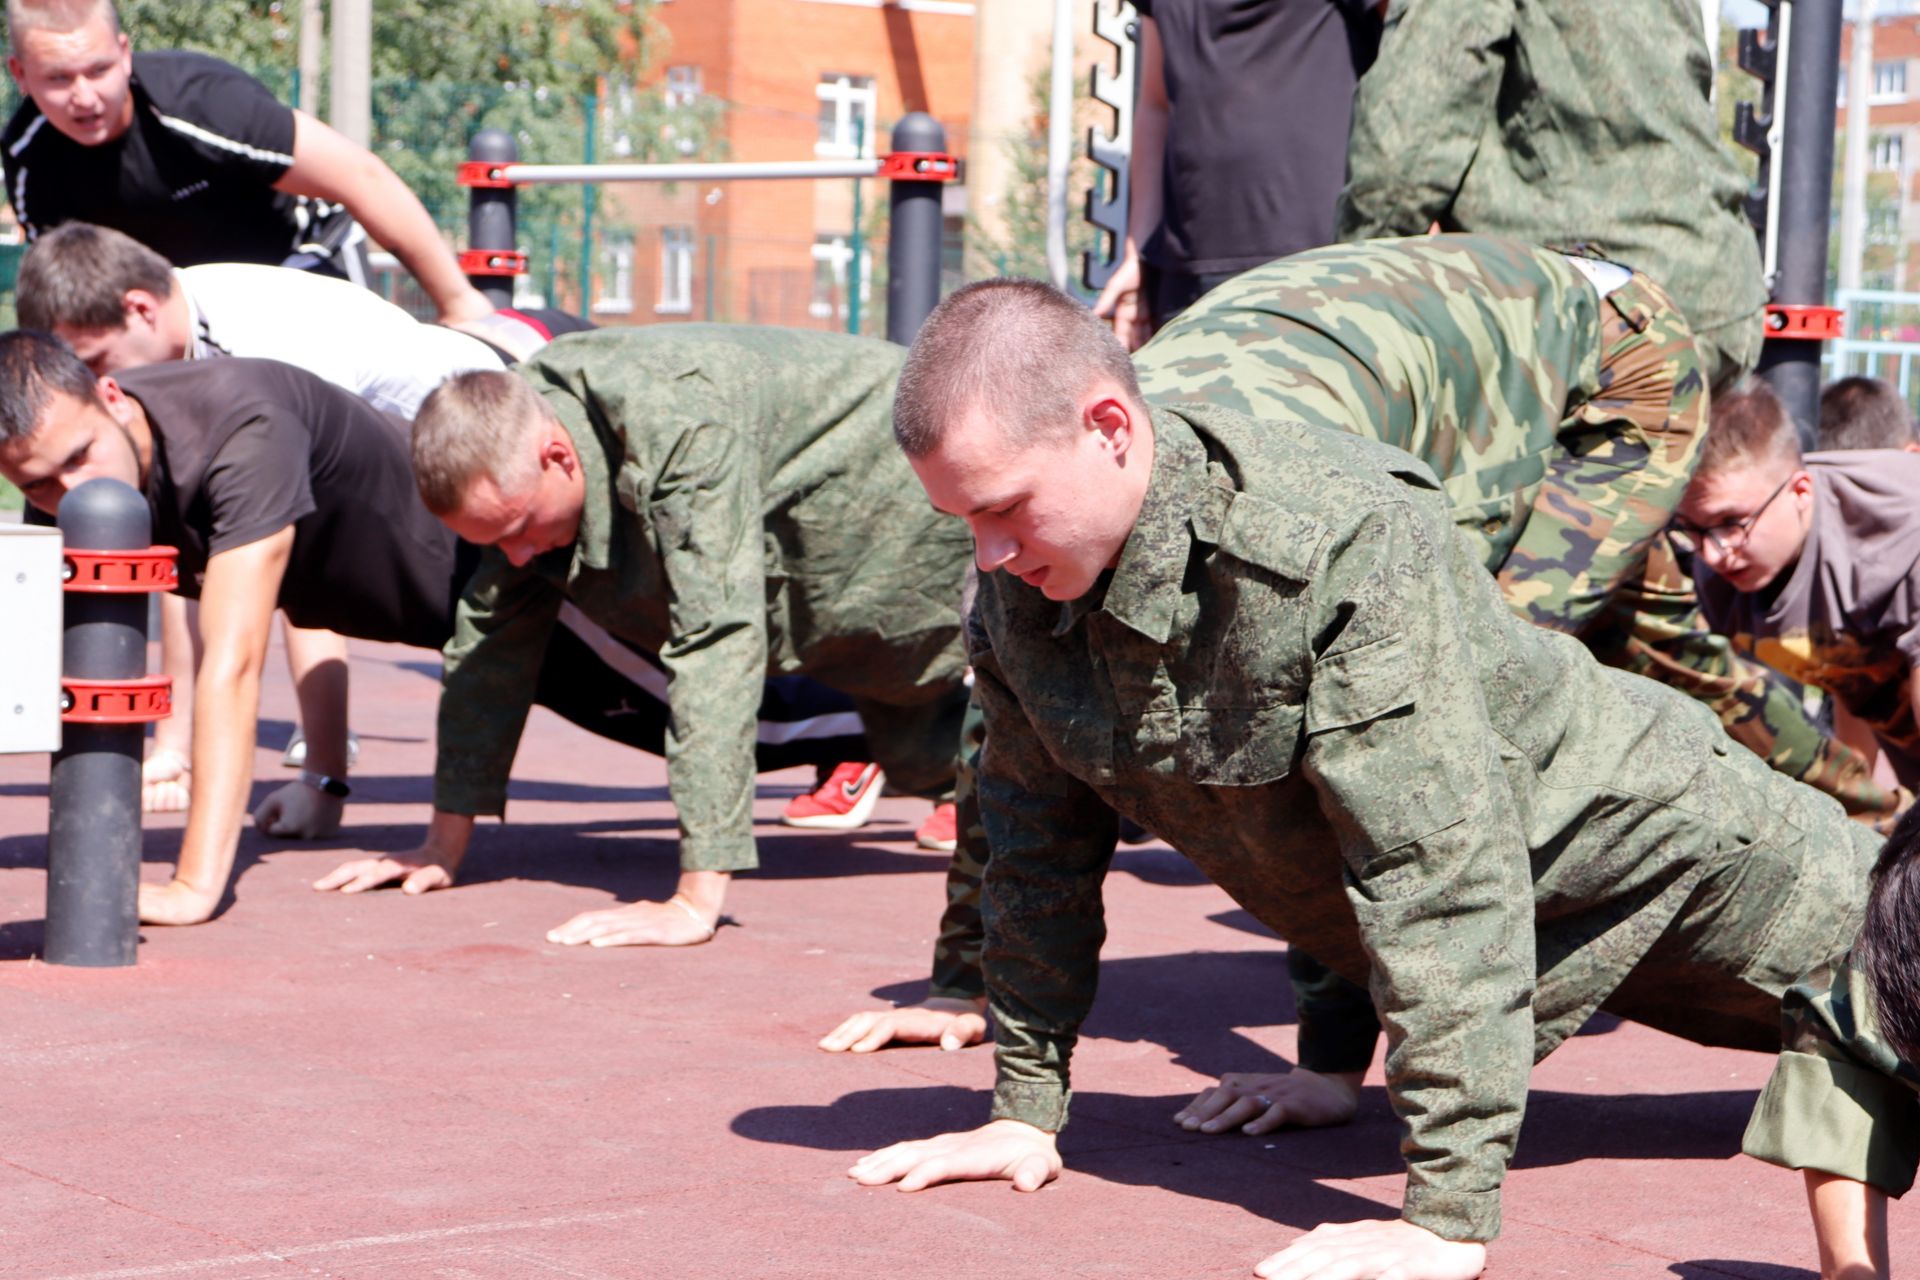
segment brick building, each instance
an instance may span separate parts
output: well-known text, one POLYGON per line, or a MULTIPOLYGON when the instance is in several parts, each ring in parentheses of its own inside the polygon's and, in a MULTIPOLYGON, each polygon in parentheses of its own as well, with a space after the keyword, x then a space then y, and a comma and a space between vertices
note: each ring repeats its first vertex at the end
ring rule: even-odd
MULTIPOLYGON (((1920 186, 1915 170, 1920 167, 1920 5, 1881 2, 1873 29, 1873 71, 1869 102, 1868 214, 1862 280, 1865 287, 1920 291, 1920 255, 1914 242, 1920 239, 1920 186)), ((1848 119, 1847 97, 1854 24, 1849 20, 1842 35, 1836 156, 1844 156, 1844 133, 1848 119)), ((1837 173, 1833 201, 1838 211, 1841 189, 1837 173)))
MULTIPOLYGON (((974 94, 974 4, 948 0, 661 0, 653 15, 670 40, 641 85, 609 83, 608 96, 650 92, 686 114, 690 130, 709 122, 721 144, 702 157, 754 162, 884 154, 892 123, 908 110, 926 110, 946 126, 950 150, 965 156, 974 94)), ((887 184, 871 180, 859 184, 863 260, 855 270, 855 184, 852 180, 741 181, 614 186, 594 268, 593 315, 601 324, 710 320, 847 329, 852 279, 862 282, 861 332, 879 333, 884 287, 873 269, 884 271, 887 184)), ((965 186, 955 184, 946 190, 948 236, 956 257, 966 204, 965 186)), ((601 141, 600 159, 615 161, 631 142, 615 136, 601 141)))

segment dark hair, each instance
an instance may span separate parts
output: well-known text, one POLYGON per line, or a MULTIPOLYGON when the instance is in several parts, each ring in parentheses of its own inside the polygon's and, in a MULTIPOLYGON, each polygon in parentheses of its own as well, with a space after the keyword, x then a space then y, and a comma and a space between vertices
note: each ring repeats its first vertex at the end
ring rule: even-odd
POLYGON ((1717 475, 1725 471, 1779 459, 1797 468, 1802 462, 1798 436, 1785 406, 1769 385, 1756 379, 1751 379, 1711 399, 1710 424, 1697 461, 1696 475, 1717 475))
POLYGON ((0 445, 32 436, 44 414, 51 393, 60 392, 83 401, 100 403, 96 377, 65 343, 51 334, 27 329, 17 329, 0 334, 0 445))
POLYGON ((932 312, 912 345, 900 377, 894 407, 895 439, 910 457, 923 457, 937 447, 951 423, 970 411, 983 410, 1013 444, 1025 446, 1047 435, 1063 435, 1077 423, 1081 397, 1100 376, 1114 381, 1137 403, 1141 397, 1131 358, 1112 333, 1084 304, 1046 283, 1032 279, 1006 278, 971 283, 949 296, 932 312))
POLYGON ((1900 449, 1916 442, 1915 424, 1907 403, 1895 387, 1879 379, 1854 375, 1833 382, 1821 392, 1818 437, 1819 450, 1900 449))
POLYGON ((1855 948, 1854 961, 1864 976, 1872 996, 1882 1036, 1904 1061, 1920 1065, 1920 806, 1905 814, 1885 843, 1872 875, 1864 920, 1855 948))
POLYGON ((170 297, 174 286, 171 266, 164 257, 120 231, 78 222, 63 224, 37 237, 22 261, 16 289, 19 320, 24 327, 51 331, 63 325, 78 329, 121 329, 125 327, 124 294, 137 288, 162 299, 170 297))

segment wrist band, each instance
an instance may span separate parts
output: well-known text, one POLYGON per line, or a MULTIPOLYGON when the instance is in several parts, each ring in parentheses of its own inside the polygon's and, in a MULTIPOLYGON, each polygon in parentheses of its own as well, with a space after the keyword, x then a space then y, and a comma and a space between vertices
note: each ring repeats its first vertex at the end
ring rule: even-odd
POLYGON ((351 787, 343 780, 313 771, 302 769, 298 779, 303 783, 328 795, 343 799, 351 795, 351 787))

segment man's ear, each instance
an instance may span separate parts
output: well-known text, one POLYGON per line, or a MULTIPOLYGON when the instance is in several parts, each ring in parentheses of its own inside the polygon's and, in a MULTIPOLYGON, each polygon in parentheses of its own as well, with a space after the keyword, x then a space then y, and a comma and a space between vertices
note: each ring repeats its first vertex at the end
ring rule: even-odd
POLYGON ((132 324, 136 319, 151 329, 158 326, 162 305, 161 300, 147 290, 135 288, 127 290, 122 296, 122 310, 126 325, 132 324))
POLYGON ((1090 396, 1083 412, 1083 428, 1098 434, 1100 446, 1122 457, 1132 445, 1135 431, 1134 410, 1118 393, 1101 392, 1090 396))
POLYGON ((24 83, 24 69, 18 57, 10 54, 7 60, 8 71, 22 94, 26 96, 26 87, 24 83))
POLYGON ((580 466, 576 450, 571 437, 557 419, 548 418, 546 430, 540 449, 540 460, 543 468, 549 465, 557 466, 570 478, 578 473, 580 466))
POLYGON ((130 399, 114 378, 103 374, 96 379, 96 387, 100 400, 114 420, 124 426, 133 418, 133 407, 130 399))

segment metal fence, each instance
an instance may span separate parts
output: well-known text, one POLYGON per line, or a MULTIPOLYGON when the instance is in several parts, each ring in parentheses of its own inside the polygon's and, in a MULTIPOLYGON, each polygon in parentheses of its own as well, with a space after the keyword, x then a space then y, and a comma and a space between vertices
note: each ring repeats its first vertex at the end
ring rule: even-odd
POLYGON ((1827 341, 1823 361, 1823 377, 1828 381, 1853 374, 1877 377, 1896 386, 1910 408, 1920 417, 1920 376, 1916 376, 1915 361, 1920 355, 1920 294, 1877 290, 1840 290, 1834 302, 1843 312, 1843 338, 1827 341))

